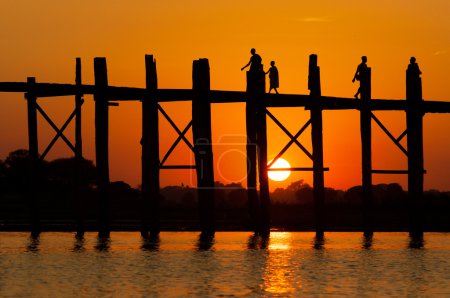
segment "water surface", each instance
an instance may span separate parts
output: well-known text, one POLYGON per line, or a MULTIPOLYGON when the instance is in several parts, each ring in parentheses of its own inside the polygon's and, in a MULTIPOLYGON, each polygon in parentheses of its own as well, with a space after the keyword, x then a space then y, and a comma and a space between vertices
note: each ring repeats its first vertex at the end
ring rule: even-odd
POLYGON ((213 241, 199 241, 198 232, 162 232, 159 241, 143 241, 137 233, 120 232, 112 233, 110 240, 98 240, 96 233, 87 233, 83 240, 77 240, 72 233, 44 233, 37 239, 30 239, 29 233, 0 233, 0 297, 9 297, 215 297, 251 297, 322 296, 359 296, 363 297, 386 296, 399 297, 450 296, 450 234, 440 233, 426 233, 423 241, 409 238, 407 233, 376 233, 372 239, 364 238, 361 233, 325 233, 324 239, 316 239, 314 233, 300 232, 272 232, 270 239, 262 239, 247 232, 219 232, 213 241))

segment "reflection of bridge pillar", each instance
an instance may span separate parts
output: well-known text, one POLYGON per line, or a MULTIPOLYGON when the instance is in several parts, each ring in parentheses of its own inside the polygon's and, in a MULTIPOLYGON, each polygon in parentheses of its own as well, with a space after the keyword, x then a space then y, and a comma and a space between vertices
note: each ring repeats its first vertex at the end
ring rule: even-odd
POLYGON ((95 105, 95 136, 96 156, 97 178, 98 207, 99 209, 99 238, 108 238, 110 233, 109 204, 109 186, 110 182, 109 178, 108 127, 108 100, 106 90, 108 86, 107 75, 107 67, 105 58, 94 58, 94 68, 96 92, 94 95, 95 105))
POLYGON ((192 125, 194 144, 194 148, 197 178, 198 197, 200 221, 202 233, 203 236, 210 236, 214 235, 215 229, 215 214, 214 191, 214 179, 213 156, 211 138, 211 112, 209 95, 210 87, 210 72, 208 59, 200 59, 193 62, 193 86, 194 96, 192 102, 192 125))
POLYGON ((406 96, 408 104, 406 112, 407 124, 408 177, 408 193, 410 201, 410 232, 412 236, 419 235, 423 234, 422 220, 422 209, 424 174, 423 139, 423 113, 421 105, 422 101, 422 84, 419 72, 412 69, 408 69, 406 75, 406 96))
MULTIPOLYGON (((311 126, 313 157, 313 192, 315 208, 315 213, 316 233, 320 235, 324 233, 323 219, 325 192, 324 194, 324 173, 323 150, 323 136, 322 113, 321 106, 316 104, 312 103, 311 110, 311 126)), ((317 55, 310 55, 309 66, 308 88, 310 91, 310 95, 315 102, 319 101, 321 96, 320 69, 317 64, 317 55)))
POLYGON ((142 101, 142 138, 141 142, 142 148, 142 196, 143 204, 141 233, 143 237, 153 237, 158 235, 160 231, 159 220, 160 186, 160 172, 159 149, 158 103, 155 94, 157 87, 157 81, 156 62, 153 58, 153 55, 145 55, 146 75, 146 87, 147 91, 146 96, 142 101))
POLYGON ((363 210, 363 226, 365 235, 371 235, 373 232, 373 228, 372 195, 372 155, 371 124, 371 110, 370 106, 371 94, 371 68, 366 68, 368 69, 360 74, 361 101, 360 116, 361 133, 362 155, 362 188, 363 210))
POLYGON ((267 169, 267 141, 265 105, 263 99, 265 92, 265 73, 261 70, 259 71, 247 71, 247 100, 246 113, 247 135, 247 172, 248 198, 251 218, 254 231, 264 234, 270 233, 270 204, 267 169), (257 169, 258 169, 260 188, 260 195, 259 200, 256 185, 257 169))

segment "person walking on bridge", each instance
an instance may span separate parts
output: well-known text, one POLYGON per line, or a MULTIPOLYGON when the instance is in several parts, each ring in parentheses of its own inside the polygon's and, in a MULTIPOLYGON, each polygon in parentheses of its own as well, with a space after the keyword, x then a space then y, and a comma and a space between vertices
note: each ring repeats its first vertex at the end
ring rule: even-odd
POLYGON ((267 72, 264 74, 269 74, 270 83, 270 87, 268 93, 270 93, 272 89, 274 89, 277 95, 278 93, 277 89, 279 86, 279 79, 278 70, 276 66, 275 65, 275 61, 271 61, 271 66, 267 72))
POLYGON ((251 56, 250 60, 245 66, 241 68, 241 72, 242 71, 249 66, 250 66, 250 71, 252 72, 262 70, 262 60, 261 56, 257 54, 255 49, 253 48, 252 47, 251 52, 252 56, 251 56))
POLYGON ((366 73, 368 69, 367 64, 367 58, 366 56, 362 56, 361 59, 362 61, 358 66, 354 76, 352 80, 353 84, 356 80, 360 81, 360 86, 357 91, 357 93, 353 96, 357 99, 358 99, 358 95, 360 95, 361 91, 361 80, 363 80, 366 73))

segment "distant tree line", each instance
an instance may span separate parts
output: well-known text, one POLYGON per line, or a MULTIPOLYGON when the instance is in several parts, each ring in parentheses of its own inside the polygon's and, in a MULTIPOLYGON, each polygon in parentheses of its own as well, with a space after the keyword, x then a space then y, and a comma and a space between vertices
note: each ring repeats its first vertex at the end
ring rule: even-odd
MULTIPOLYGON (((77 171, 75 158, 61 158, 51 161, 41 161, 39 180, 40 206, 42 217, 55 220, 71 219, 75 217, 74 206, 82 204, 86 218, 97 218, 96 179, 96 167, 91 160, 83 160, 81 184, 75 185, 77 171)), ((21 149, 11 152, 4 160, 0 160, 0 222, 21 222, 27 218, 27 203, 31 169, 28 151, 21 149)), ((310 225, 313 221, 313 191, 311 186, 300 179, 285 188, 277 188, 271 193, 272 221, 281 225, 310 225)), ((197 216, 197 195, 196 188, 183 185, 177 186, 166 186, 161 189, 161 220, 195 220, 197 216)), ((232 221, 238 224, 248 221, 247 192, 240 183, 225 184, 216 181, 215 202, 218 221, 232 221)), ((325 207, 332 225, 342 222, 349 226, 360 215, 362 206, 361 187, 355 186, 345 191, 325 188, 325 207)), ((407 193, 398 183, 373 185, 374 209, 385 218, 392 218, 387 222, 404 221, 408 203, 407 193)), ((139 220, 142 203, 139 187, 135 188, 122 181, 117 181, 110 184, 111 220, 139 220)), ((425 192, 423 209, 429 211, 429 217, 440 218, 438 225, 450 227, 449 220, 444 219, 450 210, 450 192, 442 192, 435 190, 425 192)))

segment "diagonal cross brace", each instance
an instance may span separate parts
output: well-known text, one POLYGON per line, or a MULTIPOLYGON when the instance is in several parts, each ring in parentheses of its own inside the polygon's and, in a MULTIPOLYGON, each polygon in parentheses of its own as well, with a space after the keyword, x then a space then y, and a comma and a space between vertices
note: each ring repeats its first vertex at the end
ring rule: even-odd
MULTIPOLYGON (((192 120, 190 121, 183 131, 180 130, 174 122, 159 104, 158 105, 158 109, 178 134, 178 137, 168 151, 161 162, 160 163, 160 168, 171 168, 168 166, 164 166, 164 163, 181 140, 183 140, 195 155, 194 147, 185 136, 185 135, 192 125, 192 120)), ((183 168, 188 168, 186 167, 192 168, 192 166, 188 166, 184 167, 183 165, 183 168)), ((179 168, 179 166, 176 167, 179 168)))
POLYGON ((373 113, 371 113, 371 117, 386 134, 394 143, 406 156, 408 156, 408 152, 407 151, 400 143, 401 139, 407 134, 407 131, 403 132, 398 138, 395 138, 389 131, 381 122, 373 113))
POLYGON ((308 120, 298 132, 294 135, 291 134, 282 124, 278 119, 266 109, 266 112, 269 117, 285 132, 287 136, 289 136, 291 140, 288 143, 273 160, 269 163, 267 167, 269 168, 287 151, 290 146, 294 143, 312 160, 313 158, 312 154, 297 140, 298 138, 311 123, 311 119, 308 120))
POLYGON ((161 167, 165 164, 164 163, 168 158, 172 152, 183 138, 187 132, 192 126, 192 120, 191 120, 184 130, 181 133, 175 141, 167 152, 164 157, 160 163, 160 167, 161 167))
POLYGON ((57 133, 44 151, 40 158, 40 160, 44 160, 46 156, 59 138, 61 137, 61 138, 74 153, 76 153, 76 151, 75 147, 67 138, 63 133, 64 131, 70 123, 75 116, 76 114, 76 109, 73 111, 61 128, 58 128, 57 126, 45 112, 38 104, 36 104, 36 108, 43 117, 48 123, 56 132, 57 133))

